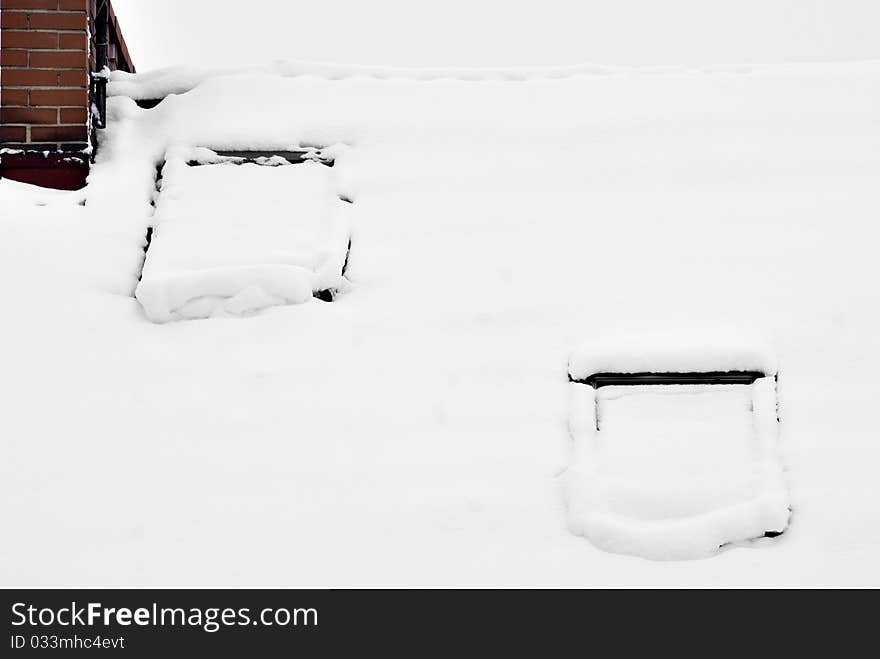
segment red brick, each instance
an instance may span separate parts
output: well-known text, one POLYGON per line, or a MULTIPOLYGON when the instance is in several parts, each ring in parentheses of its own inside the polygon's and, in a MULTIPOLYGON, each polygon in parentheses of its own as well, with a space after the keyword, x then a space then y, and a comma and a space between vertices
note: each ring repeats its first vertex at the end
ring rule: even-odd
POLYGON ((51 70, 11 69, 4 69, 0 74, 0 83, 5 86, 35 87, 38 86, 58 86, 58 72, 51 70))
POLYGON ((0 0, 4 9, 55 9, 58 7, 57 0, 0 0))
POLYGON ((60 124, 85 124, 87 120, 87 112, 86 108, 66 108, 60 110, 60 124))
POLYGON ((30 15, 29 25, 30 29, 86 30, 87 21, 86 14, 81 12, 67 13, 53 12, 55 13, 35 13, 30 15))
POLYGON ((84 52, 45 51, 35 51, 30 53, 30 66, 34 68, 85 68, 87 61, 86 56, 84 52))
POLYGON ((0 103, 3 107, 12 106, 28 106, 28 94, 27 90, 19 89, 10 89, 2 88, 0 91, 0 103))
POLYGON ((27 131, 25 126, 0 126, 0 142, 24 142, 27 138, 27 131))
POLYGON ((81 90, 30 90, 30 104, 33 106, 51 106, 74 107, 87 107, 87 98, 86 89, 81 90))
POLYGON ((60 0, 59 8, 63 10, 76 10, 85 11, 87 8, 87 0, 60 0))
POLYGON ((2 119, 4 123, 21 124, 56 124, 58 121, 58 111, 54 109, 18 108, 10 108, 2 110, 2 119))
POLYGON ((86 31, 74 33, 61 33, 59 36, 59 48, 65 50, 87 50, 87 44, 86 31))
POLYGON ((3 177, 39 186, 70 190, 79 189, 84 186, 89 167, 87 159, 78 154, 60 153, 52 153, 47 157, 38 151, 56 152, 58 144, 49 144, 43 148, 35 144, 23 144, 19 146, 26 153, 4 156, 1 168, 3 177))
POLYGON ((84 125, 72 125, 70 126, 33 126, 30 131, 31 137, 31 141, 56 142, 81 142, 88 139, 87 132, 88 128, 84 125))
POLYGON ((20 31, 9 30, 3 32, 2 36, 3 46, 7 48, 19 48, 46 49, 58 47, 58 33, 52 32, 42 32, 20 31))
POLYGON ((0 27, 5 28, 19 28, 26 29, 28 26, 28 14, 24 12, 4 11, 0 17, 0 27))
POLYGON ((83 125, 77 125, 75 126, 35 126, 31 128, 31 141, 82 141, 87 139, 87 128, 83 125))
POLYGON ((26 50, 19 50, 5 49, 0 49, 0 66, 28 66, 28 54, 26 50))
POLYGON ((64 87, 86 87, 88 84, 88 79, 85 69, 79 70, 69 70, 61 71, 59 75, 59 86, 64 87))

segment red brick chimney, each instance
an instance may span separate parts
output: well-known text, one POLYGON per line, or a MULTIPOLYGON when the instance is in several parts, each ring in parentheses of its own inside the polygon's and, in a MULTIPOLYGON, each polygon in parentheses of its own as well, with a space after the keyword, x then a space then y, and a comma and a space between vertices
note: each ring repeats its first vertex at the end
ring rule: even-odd
POLYGON ((84 186, 90 163, 90 145, 94 145, 94 128, 102 121, 104 81, 91 75, 103 67, 135 71, 109 0, 0 0, 0 153, 0 176, 48 187, 63 189, 77 189, 84 186), (90 106, 99 109, 97 116, 90 112, 90 106))

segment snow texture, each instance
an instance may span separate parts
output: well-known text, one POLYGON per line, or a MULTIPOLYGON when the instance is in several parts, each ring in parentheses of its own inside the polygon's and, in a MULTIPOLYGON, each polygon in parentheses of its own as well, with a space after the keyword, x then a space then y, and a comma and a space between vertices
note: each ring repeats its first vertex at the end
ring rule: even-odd
MULTIPOLYGON (((767 68, 735 72, 635 71, 513 81, 347 77, 255 71, 204 76, 148 111, 121 94, 108 99, 109 120, 85 191, 32 203, 21 187, 0 180, 0 279, 3 283, 0 502, 6 537, 0 548, 0 583, 7 585, 300 586, 879 586, 878 447, 876 257, 880 208, 880 64, 767 68), (352 244, 346 275, 352 286, 334 301, 274 306, 241 317, 154 324, 135 296, 148 226, 158 226, 143 281, 219 268, 279 266, 265 243, 241 245, 253 257, 239 262, 186 210, 200 189, 183 184, 197 170, 247 172, 247 165, 213 165, 170 173, 156 196, 156 169, 179 149, 279 151, 344 144, 332 170, 334 193, 346 197, 352 244), (778 461, 763 462, 764 432, 749 435, 741 394, 676 397, 666 413, 654 396, 601 399, 610 433, 622 441, 612 465, 624 484, 646 468, 637 454, 654 436, 664 439, 663 465, 683 471, 691 449, 717 480, 682 479, 683 497, 659 474, 649 482, 668 494, 649 507, 642 492, 591 501, 589 478, 589 435, 569 436, 570 394, 569 365, 575 347, 604 337, 670 331, 685 327, 764 335, 778 360, 778 461), (719 543, 779 527, 779 499, 766 509, 755 504, 779 491, 771 485, 745 487, 749 460, 785 468, 793 517, 783 536, 701 560, 656 562, 600 550, 568 527, 638 555, 703 556, 719 543), (644 530, 717 513, 720 523, 700 524, 694 541, 652 539, 644 530), (729 430, 708 440, 738 468, 728 471, 699 449, 703 427, 718 414, 729 430), (583 527, 585 516, 626 525, 624 534, 583 527)), ((280 300, 291 291, 262 288, 239 298, 232 312, 263 306, 262 293, 280 300)), ((279 252, 311 253, 292 230, 270 246, 279 252)), ((717 363, 718 353, 676 350, 674 362, 717 363)), ((279 233, 282 206, 254 219, 279 233)), ((253 196, 249 182, 216 197, 253 196)), ((745 342, 747 362, 770 365, 745 342)), ((187 305, 186 290, 159 312, 187 305)), ((606 367, 590 356, 572 369, 606 367)), ((284 262, 314 273, 315 261, 284 262)))

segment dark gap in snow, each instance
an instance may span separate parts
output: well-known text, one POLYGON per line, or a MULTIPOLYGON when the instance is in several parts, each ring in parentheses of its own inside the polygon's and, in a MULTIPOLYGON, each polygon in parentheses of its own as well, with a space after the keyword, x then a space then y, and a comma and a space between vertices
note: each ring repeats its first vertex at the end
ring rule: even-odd
POLYGON ((254 161, 261 158, 267 158, 280 157, 292 163, 304 162, 307 158, 313 152, 308 150, 294 150, 292 151, 216 151, 218 156, 230 158, 239 158, 248 161, 254 161))
POLYGON ((591 386, 595 389, 606 386, 680 385, 691 384, 713 385, 722 384, 740 384, 749 385, 761 378, 766 377, 764 373, 757 371, 714 371, 712 372, 673 372, 653 373, 649 372, 627 373, 596 373, 584 379, 571 381, 591 386))
MULTIPOLYGON (((791 518, 793 514, 793 509, 789 506, 789 519, 785 527, 780 530, 767 530, 761 535, 750 539, 750 541, 755 541, 763 539, 773 539, 778 538, 786 533, 791 526, 791 518)), ((725 550, 736 543, 726 543, 719 546, 719 549, 725 550)))
POLYGON ((771 539, 779 537, 786 533, 791 526, 794 513, 793 507, 789 506, 788 509, 789 515, 785 527, 780 530, 766 530, 762 537, 771 539))
MULTIPOLYGON (((315 298, 325 302, 334 302, 338 294, 338 290, 332 288, 316 292, 314 295, 315 298)), ((352 244, 351 238, 349 240, 346 254, 340 275, 345 278, 348 267, 352 244)))
MULTIPOLYGON (((154 226, 148 226, 145 235, 145 241, 142 249, 144 254, 143 259, 140 265, 137 281, 140 282, 143 276, 143 272, 146 262, 148 252, 151 245, 154 230, 154 226)), ((163 178, 163 172, 165 163, 164 161, 156 165, 155 182, 155 189, 157 194, 161 188, 161 182, 163 178)), ((155 215, 157 203, 156 195, 149 201, 152 208, 152 215, 155 215)))
POLYGON ((779 396, 779 372, 774 377, 775 388, 776 392, 776 407, 775 405, 777 423, 781 423, 780 407, 779 396))
POLYGON ((351 239, 349 239, 347 250, 342 269, 341 273, 342 277, 345 277, 348 269, 350 255, 351 251, 352 243, 351 239))
POLYGON ((765 531, 763 537, 772 539, 783 535, 791 526, 794 513, 793 509, 790 505, 788 508, 789 516, 786 524, 784 528, 780 530, 771 530, 765 531))
POLYGON ((150 109, 154 108, 161 103, 164 99, 164 97, 160 98, 152 99, 145 99, 137 100, 136 103, 140 108, 146 109, 150 109))
MULTIPOLYGON (((216 155, 222 158, 228 158, 231 164, 256 164, 268 166, 280 166, 284 164, 277 161, 278 157, 290 164, 298 164, 310 161, 318 162, 331 168, 335 165, 335 161, 332 157, 326 156, 319 150, 304 148, 303 150, 281 151, 244 151, 240 150, 226 151, 215 151, 216 155)), ((205 162, 191 159, 187 164, 191 166, 197 166, 209 164, 218 164, 214 162, 205 162)))
POLYGON ((352 199, 347 196, 343 195, 339 195, 339 199, 344 202, 349 204, 353 204, 354 203, 352 199))
POLYGON ((144 244, 142 248, 144 255, 140 268, 137 281, 139 282, 142 280, 144 267, 145 266, 148 252, 151 245, 154 230, 152 226, 148 226, 146 231, 144 244))
MULTIPOLYGON (((786 532, 788 527, 785 530, 779 531, 767 531, 762 535, 747 539, 744 542, 749 542, 749 543, 764 539, 775 539, 781 536, 786 532)), ((731 542, 719 545, 719 550, 725 551, 738 545, 742 545, 743 541, 739 541, 735 542, 731 542)))
POLYGON ((201 149, 202 153, 187 161, 187 166, 194 167, 222 164, 236 165, 251 164, 272 167, 288 166, 308 162, 316 162, 332 168, 335 164, 335 159, 331 156, 325 154, 320 147, 303 146, 292 150, 271 151, 267 150, 227 150, 201 149))

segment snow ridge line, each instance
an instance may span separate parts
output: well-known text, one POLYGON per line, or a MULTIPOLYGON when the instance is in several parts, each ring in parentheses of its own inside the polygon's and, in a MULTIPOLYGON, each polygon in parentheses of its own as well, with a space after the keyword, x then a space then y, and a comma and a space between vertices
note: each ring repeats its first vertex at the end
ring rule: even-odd
POLYGON ((108 88, 108 96, 125 96, 137 101, 163 98, 168 95, 186 93, 206 80, 217 77, 252 75, 273 75, 290 78, 313 77, 334 81, 361 79, 409 82, 535 82, 595 77, 641 77, 650 76, 784 74, 836 72, 880 72, 880 59, 855 62, 693 67, 669 65, 665 66, 635 67, 588 64, 557 67, 481 68, 436 68, 378 67, 292 61, 288 62, 276 62, 268 66, 220 69, 204 69, 188 67, 171 67, 143 73, 131 74, 121 71, 111 72, 108 88))

